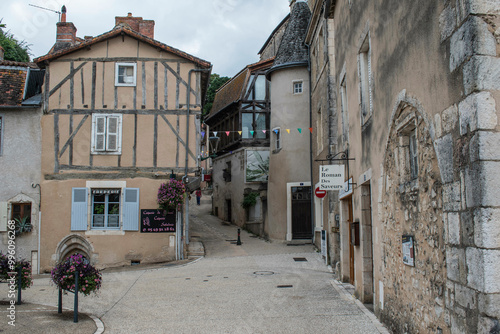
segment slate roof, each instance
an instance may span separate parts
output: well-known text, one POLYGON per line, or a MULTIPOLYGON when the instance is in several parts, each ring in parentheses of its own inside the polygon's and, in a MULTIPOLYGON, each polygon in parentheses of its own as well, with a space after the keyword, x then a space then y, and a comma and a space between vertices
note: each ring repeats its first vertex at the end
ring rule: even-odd
POLYGON ((237 102, 242 99, 247 87, 249 79, 252 73, 260 70, 264 70, 268 68, 272 65, 274 58, 272 58, 248 65, 221 87, 217 90, 211 111, 206 119, 209 124, 209 119, 232 104, 237 102))
MULTIPOLYGON (((6 61, 0 61, 0 107, 37 106, 41 104, 41 99, 38 101, 32 98, 41 92, 41 84, 36 79, 38 73, 33 75, 28 75, 28 68, 33 69, 33 72, 40 72, 35 63, 24 62, 6 61), (23 98, 29 99, 29 101, 25 100, 23 102, 23 98), (28 84, 26 84, 27 77, 28 79, 28 84)), ((43 74, 42 76, 42 83, 43 81, 43 74)))
POLYGON ((308 63, 308 50, 305 43, 305 39, 311 14, 310 10, 306 2, 298 2, 293 5, 290 15, 290 18, 277 53, 274 64, 268 73, 268 74, 277 69, 284 67, 296 65, 303 65, 308 63))

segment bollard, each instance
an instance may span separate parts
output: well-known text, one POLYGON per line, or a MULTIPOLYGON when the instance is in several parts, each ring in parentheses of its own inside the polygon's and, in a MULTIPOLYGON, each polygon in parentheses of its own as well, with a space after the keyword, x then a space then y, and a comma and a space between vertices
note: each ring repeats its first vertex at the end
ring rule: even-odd
POLYGON ((238 227, 238 236, 236 245, 242 245, 242 243, 240 237, 240 230, 238 227))
POLYGON ((62 313, 62 288, 59 288, 58 303, 58 312, 59 314, 62 313))
POLYGON ((17 297, 18 297, 17 304, 20 305, 22 304, 21 300, 22 282, 22 263, 20 267, 18 270, 18 282, 17 286, 18 290, 17 297))
POLYGON ((75 271, 75 282, 74 301, 74 323, 77 323, 78 321, 78 300, 79 282, 79 271, 75 271))

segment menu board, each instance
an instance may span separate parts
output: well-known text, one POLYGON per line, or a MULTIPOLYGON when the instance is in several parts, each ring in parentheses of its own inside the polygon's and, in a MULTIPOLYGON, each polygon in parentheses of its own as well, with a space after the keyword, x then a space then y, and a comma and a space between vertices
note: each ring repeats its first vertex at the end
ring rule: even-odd
POLYGON ((166 211, 157 209, 142 209, 141 212, 141 225, 140 229, 141 233, 171 233, 176 231, 176 213, 166 213, 166 211))

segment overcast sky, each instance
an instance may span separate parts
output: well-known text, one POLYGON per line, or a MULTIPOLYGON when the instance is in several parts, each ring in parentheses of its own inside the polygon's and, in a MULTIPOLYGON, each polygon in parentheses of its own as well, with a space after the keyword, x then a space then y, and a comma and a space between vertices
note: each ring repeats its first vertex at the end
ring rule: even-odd
POLYGON ((34 58, 46 54, 55 42, 56 30, 59 15, 53 12, 29 6, 31 4, 59 11, 63 4, 67 6, 67 21, 74 23, 77 29, 77 36, 82 38, 87 35, 97 36, 114 28, 115 16, 127 16, 128 11, 141 18, 155 20, 155 39, 161 42, 211 62, 213 66, 213 73, 231 77, 248 64, 258 61, 258 52, 273 30, 289 12, 289 0, 109 0, 0 0, 0 17, 7 28, 19 40, 24 40, 29 44, 34 58))

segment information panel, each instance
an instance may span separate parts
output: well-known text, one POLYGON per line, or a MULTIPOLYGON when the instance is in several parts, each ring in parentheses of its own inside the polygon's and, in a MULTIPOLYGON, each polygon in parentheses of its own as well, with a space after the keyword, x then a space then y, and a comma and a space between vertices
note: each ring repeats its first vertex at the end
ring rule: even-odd
POLYGON ((157 209, 142 209, 141 212, 141 233, 171 233, 176 231, 176 213, 169 214, 165 214, 166 211, 157 209))

